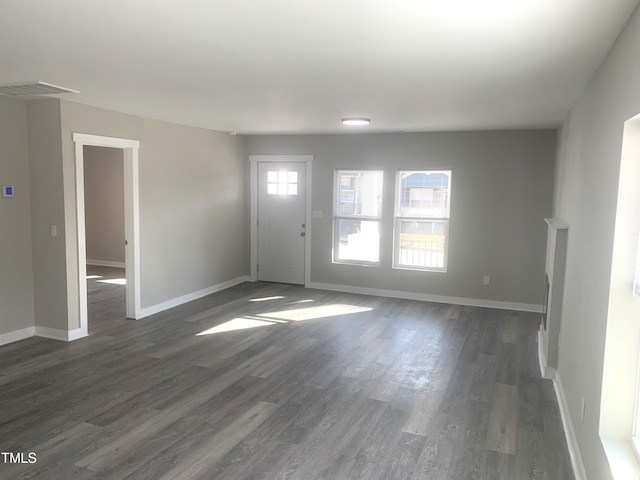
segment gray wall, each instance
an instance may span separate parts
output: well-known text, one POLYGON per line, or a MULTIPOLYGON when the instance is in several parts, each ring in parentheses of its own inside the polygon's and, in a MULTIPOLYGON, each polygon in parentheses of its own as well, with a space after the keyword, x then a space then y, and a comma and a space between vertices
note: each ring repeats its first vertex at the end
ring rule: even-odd
POLYGON ((0 181, 16 186, 16 198, 0 202, 3 233, 0 237, 0 304, 0 334, 35 326, 67 331, 79 328, 76 229, 74 132, 141 140, 139 172, 141 240, 141 307, 151 306, 231 280, 248 273, 247 167, 240 138, 217 132, 156 121, 54 99, 31 100, 26 102, 1 97, 0 102, 0 181), (57 226, 57 236, 51 236, 51 225, 57 226))
POLYGON ((67 298, 65 257, 66 253, 65 214, 63 189, 60 104, 58 99, 27 101, 31 201, 34 285, 36 326, 66 330, 68 325, 67 316, 67 298), (57 236, 52 238, 50 225, 57 225, 57 236))
MULTIPOLYGON (((64 177, 64 192, 65 228, 68 238, 76 236, 75 207, 74 144, 71 136, 75 132, 140 140, 139 170, 141 278, 141 302, 143 309, 248 274, 246 201, 247 193, 245 189, 247 166, 243 156, 240 138, 213 131, 156 121, 61 100, 63 173, 64 177)), ((67 242, 66 270, 68 281, 75 285, 69 293, 69 308, 64 317, 55 319, 61 325, 69 318, 69 328, 79 328, 79 320, 75 282, 77 250, 73 242, 67 242)))
MULTIPOLYGON (((637 374, 639 327, 638 317, 633 318, 610 316, 611 308, 619 299, 612 286, 620 282, 612 263, 624 121, 640 113, 640 13, 637 9, 618 41, 584 91, 563 125, 557 167, 554 209, 556 215, 569 223, 568 254, 564 304, 560 336, 558 369, 582 456, 589 478, 606 480, 612 477, 602 444, 599 428, 606 432, 611 426, 606 416, 606 404, 601 404, 602 394, 613 394, 618 413, 625 411, 633 404, 637 374), (623 368, 610 373, 607 387, 603 387, 603 374, 607 377, 607 363, 616 357, 624 359, 623 368), (580 421, 581 398, 585 399, 585 420, 580 421), (606 339, 608 334, 615 334, 619 333, 613 343, 606 339), (631 386, 631 392, 622 393, 617 389, 631 386)), ((627 445, 633 422, 632 418, 627 423, 627 445)), ((632 278, 622 281, 630 293, 632 278)), ((632 254, 625 259, 630 265, 635 262, 632 254)))
POLYGON ((0 335, 17 330, 34 327, 34 299, 31 228, 29 169, 26 105, 24 101, 0 96, 0 185, 13 185, 15 189, 15 198, 6 199, 0 198, 0 335))
POLYGON ((120 264, 124 265, 125 259, 124 173, 123 149, 84 146, 84 153, 85 230, 86 234, 86 254, 87 260, 120 264))
POLYGON ((370 134, 300 136, 245 136, 245 151, 247 155, 270 154, 314 154, 312 209, 323 211, 323 219, 313 219, 311 245, 311 281, 324 283, 495 301, 534 304, 542 304, 546 238, 546 225, 542 219, 551 215, 556 132, 552 130, 479 132, 370 134), (407 271, 391 269, 394 177, 398 168, 407 169, 452 169, 452 185, 449 259, 447 273, 407 271), (363 267, 331 263, 333 176, 336 168, 384 169, 385 175, 385 201, 381 239, 381 267, 363 267), (491 286, 482 286, 483 275, 491 275, 491 286))
POLYGON ((140 180, 140 203, 142 254, 142 306, 154 305, 181 295, 188 294, 247 274, 249 269, 246 207, 248 192, 244 187, 248 168, 243 157, 240 138, 222 133, 159 122, 146 121, 141 154, 140 180))

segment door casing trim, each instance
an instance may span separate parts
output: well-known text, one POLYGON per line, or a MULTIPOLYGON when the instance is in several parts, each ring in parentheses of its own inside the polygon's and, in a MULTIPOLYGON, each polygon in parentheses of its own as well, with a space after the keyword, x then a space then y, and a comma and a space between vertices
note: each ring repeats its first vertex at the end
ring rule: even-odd
POLYGON ((304 268, 305 288, 310 284, 310 253, 312 233, 311 212, 312 188, 312 169, 313 155, 249 155, 250 169, 250 240, 251 244, 250 265, 250 275, 251 281, 257 281, 258 277, 257 263, 258 261, 258 230, 257 226, 258 214, 258 163, 306 163, 306 179, 305 218, 306 230, 305 253, 304 268))
MULTIPOLYGON (((80 329, 84 337, 88 334, 88 311, 87 300, 86 267, 85 198, 84 191, 84 146, 93 146, 115 148, 123 150, 125 201, 125 232, 126 244, 125 248, 126 282, 126 318, 136 319, 140 318, 141 307, 140 292, 140 244, 138 159, 140 142, 135 140, 78 133, 73 133, 73 140, 75 147, 75 195, 77 216, 76 217, 76 238, 72 240, 77 242, 77 258, 73 260, 77 263, 78 275, 77 281, 78 285, 79 317, 80 329)), ((68 284, 68 288, 75 288, 73 284, 68 284)))

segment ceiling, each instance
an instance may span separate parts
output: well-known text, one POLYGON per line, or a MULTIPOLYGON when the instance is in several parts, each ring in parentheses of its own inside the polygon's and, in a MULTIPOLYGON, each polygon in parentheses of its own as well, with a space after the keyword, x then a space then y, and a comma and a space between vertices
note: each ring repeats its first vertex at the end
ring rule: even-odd
POLYGON ((125 0, 1 0, 0 5, 0 83, 39 80, 81 91, 60 98, 157 119, 239 133, 322 133, 352 131, 339 123, 344 116, 365 116, 373 121, 366 131, 417 131, 557 127, 624 27, 638 0, 125 0))

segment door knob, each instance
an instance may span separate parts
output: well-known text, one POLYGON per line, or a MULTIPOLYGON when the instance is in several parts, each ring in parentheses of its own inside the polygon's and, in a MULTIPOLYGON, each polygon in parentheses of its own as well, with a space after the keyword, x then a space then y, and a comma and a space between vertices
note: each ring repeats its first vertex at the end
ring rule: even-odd
POLYGON ((305 232, 301 232, 300 235, 301 237, 305 237, 306 235, 306 233, 305 232))

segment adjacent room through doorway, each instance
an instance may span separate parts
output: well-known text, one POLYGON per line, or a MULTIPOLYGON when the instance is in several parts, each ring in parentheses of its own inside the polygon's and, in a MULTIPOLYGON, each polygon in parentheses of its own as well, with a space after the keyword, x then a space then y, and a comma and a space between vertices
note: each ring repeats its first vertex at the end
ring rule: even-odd
POLYGON ((109 328, 113 321, 126 318, 125 202, 124 185, 124 153, 123 149, 85 145, 83 149, 84 163, 84 188, 87 288, 88 326, 91 335, 109 328))

